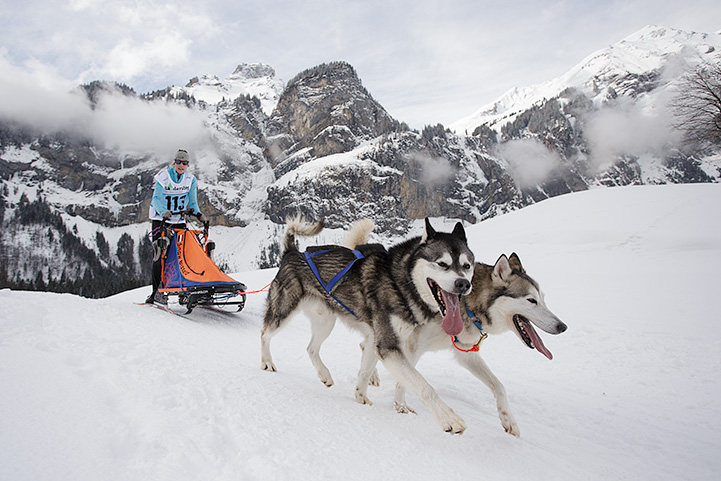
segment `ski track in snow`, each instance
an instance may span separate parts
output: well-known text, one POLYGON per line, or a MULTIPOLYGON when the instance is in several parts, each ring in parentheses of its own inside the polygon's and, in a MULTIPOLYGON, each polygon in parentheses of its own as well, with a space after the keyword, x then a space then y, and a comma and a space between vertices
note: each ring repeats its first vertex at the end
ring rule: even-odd
MULTIPOLYGON (((198 308, 184 318, 142 305, 148 287, 97 301, 61 294, 0 291, 0 480, 139 480, 435 479, 455 478, 559 480, 712 480, 719 474, 721 343, 714 334, 721 253, 721 220, 712 212, 721 200, 721 184, 613 188, 563 196, 466 228, 477 259, 490 264, 502 253, 518 252, 528 272, 542 285, 548 305, 570 326, 561 336, 541 335, 554 354, 553 362, 524 347, 513 333, 490 338, 481 346, 482 355, 505 386, 522 435, 519 440, 502 431, 490 390, 456 365, 448 351, 425 354, 417 367, 469 427, 461 437, 443 433, 417 397, 407 396, 417 414, 399 415, 393 409, 394 381, 379 363, 381 386, 368 388, 373 407, 354 402, 354 384, 360 360, 359 335, 338 323, 321 352, 337 383, 330 389, 320 383, 304 349, 309 339, 309 322, 300 315, 272 340, 272 351, 279 373, 260 371, 259 335, 266 294, 249 294, 246 309, 234 315, 198 308)), ((271 282, 275 269, 233 275, 254 290, 271 282)))

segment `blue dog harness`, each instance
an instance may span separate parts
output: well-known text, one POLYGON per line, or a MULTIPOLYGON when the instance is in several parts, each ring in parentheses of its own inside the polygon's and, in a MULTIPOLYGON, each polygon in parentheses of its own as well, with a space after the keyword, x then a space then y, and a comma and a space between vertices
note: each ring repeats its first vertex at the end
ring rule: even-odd
POLYGON ((307 251, 304 252, 305 257, 308 264, 317 279, 321 285, 330 296, 352 315, 357 318, 358 317, 351 309, 346 306, 330 292, 335 286, 353 266, 358 260, 366 258, 361 251, 354 249, 350 249, 355 256, 355 258, 345 267, 339 272, 326 284, 322 279, 318 268, 312 259, 315 256, 336 250, 337 249, 327 249, 311 253, 307 251))

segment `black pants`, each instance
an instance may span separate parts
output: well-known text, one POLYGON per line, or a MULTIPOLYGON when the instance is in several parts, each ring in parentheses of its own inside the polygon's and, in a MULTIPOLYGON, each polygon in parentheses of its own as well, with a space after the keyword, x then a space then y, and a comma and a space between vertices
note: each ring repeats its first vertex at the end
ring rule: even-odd
MULTIPOLYGON (((158 260, 154 261, 152 267, 152 285, 153 293, 156 293, 162 280, 162 257, 159 257, 158 260)), ((156 245, 156 241, 161 237, 163 221, 157 220, 152 220, 152 241, 154 246, 156 245)), ((187 224, 183 223, 181 224, 168 224, 169 227, 174 228, 180 228, 185 229, 187 224)))

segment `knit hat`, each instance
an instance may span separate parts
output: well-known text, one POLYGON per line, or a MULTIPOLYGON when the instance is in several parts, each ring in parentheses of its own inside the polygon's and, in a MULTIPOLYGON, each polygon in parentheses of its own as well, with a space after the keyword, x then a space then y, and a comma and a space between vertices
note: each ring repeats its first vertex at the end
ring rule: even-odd
POLYGON ((174 158, 176 160, 181 160, 190 162, 189 161, 189 155, 187 151, 183 149, 179 149, 181 150, 178 150, 174 158))

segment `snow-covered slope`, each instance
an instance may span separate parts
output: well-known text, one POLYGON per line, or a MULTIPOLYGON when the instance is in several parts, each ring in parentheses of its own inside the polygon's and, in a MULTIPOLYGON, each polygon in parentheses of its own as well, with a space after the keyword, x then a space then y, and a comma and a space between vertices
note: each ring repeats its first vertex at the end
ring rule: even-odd
MULTIPOLYGON (((528 272, 542 284, 548 305, 570 326, 566 333, 544 339, 554 354, 553 362, 524 347, 512 333, 486 340, 481 354, 505 385, 522 434, 519 440, 504 433, 489 390, 453 362, 448 352, 431 353, 420 360, 419 369, 469 427, 459 438, 443 433, 417 398, 408 397, 417 415, 399 415, 393 410, 393 378, 380 366, 381 387, 368 389, 374 406, 357 405, 352 394, 360 358, 358 335, 339 324, 324 346, 324 357, 337 383, 329 390, 319 382, 304 349, 309 337, 308 320, 300 316, 274 339, 273 348, 278 374, 259 369, 259 332, 266 295, 249 295, 247 309, 235 316, 196 309, 187 320, 140 304, 148 288, 100 300, 53 294, 0 290, 0 480, 280 480, 457 479, 610 480, 714 480, 721 469, 720 449, 721 343, 713 334, 717 323, 718 272, 721 268, 721 220, 707 209, 721 202, 720 184, 604 188, 557 197, 466 228, 478 260, 491 263, 502 253, 518 252, 528 272)), ((265 286, 276 272, 271 270, 235 274, 253 290, 265 286)))
POLYGON ((598 105, 609 98, 627 93, 629 86, 638 82, 638 76, 646 76, 650 71, 662 74, 661 84, 668 83, 677 78, 680 73, 703 62, 721 63, 721 33, 710 34, 681 31, 672 28, 649 25, 607 48, 594 52, 562 76, 538 85, 513 88, 496 101, 481 108, 469 116, 451 124, 449 128, 458 133, 470 132, 483 123, 496 129, 514 118, 518 114, 548 99, 556 97, 564 90, 570 87, 578 88, 598 105))

